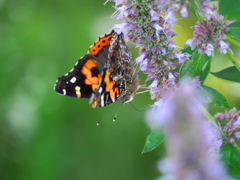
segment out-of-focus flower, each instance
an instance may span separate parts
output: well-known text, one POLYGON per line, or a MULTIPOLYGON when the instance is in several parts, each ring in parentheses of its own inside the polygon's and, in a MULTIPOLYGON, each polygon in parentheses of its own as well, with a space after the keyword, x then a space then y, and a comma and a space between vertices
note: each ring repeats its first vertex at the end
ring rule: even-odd
POLYGON ((159 128, 165 134, 165 138, 167 157, 159 161, 158 166, 159 169, 163 175, 159 180, 166 180, 170 179, 177 180, 179 179, 184 180, 200 180, 204 179, 219 180, 228 180, 227 175, 222 163, 219 160, 215 151, 209 152, 209 148, 217 138, 216 128, 214 128, 211 124, 207 122, 201 110, 204 105, 195 93, 196 87, 192 84, 184 82, 180 88, 172 92, 165 101, 161 100, 155 103, 155 109, 148 116, 148 123, 156 128, 159 128))

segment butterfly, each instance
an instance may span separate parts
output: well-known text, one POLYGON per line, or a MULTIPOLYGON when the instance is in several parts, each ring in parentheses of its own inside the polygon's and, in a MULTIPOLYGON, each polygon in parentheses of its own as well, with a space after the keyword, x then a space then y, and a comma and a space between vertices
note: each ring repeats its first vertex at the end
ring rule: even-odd
POLYGON ((128 48, 125 43, 123 34, 117 34, 114 30, 111 32, 101 37, 90 47, 86 55, 79 59, 73 68, 66 74, 58 78, 54 87, 54 90, 58 93, 62 95, 67 96, 78 98, 90 98, 90 105, 95 108, 96 107, 103 107, 121 99, 123 104, 130 102, 135 94, 139 87, 138 83, 139 83, 138 77, 136 71, 132 65, 132 56, 128 48))

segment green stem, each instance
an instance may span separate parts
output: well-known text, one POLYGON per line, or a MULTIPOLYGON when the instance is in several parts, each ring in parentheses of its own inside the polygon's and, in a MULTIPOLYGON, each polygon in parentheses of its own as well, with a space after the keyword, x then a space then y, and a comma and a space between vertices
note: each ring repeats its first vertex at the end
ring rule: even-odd
POLYGON ((240 42, 237 40, 228 35, 226 39, 223 40, 225 40, 231 44, 232 45, 237 46, 235 47, 240 48, 240 42))
POLYGON ((231 50, 227 50, 227 55, 230 60, 233 64, 238 70, 239 72, 240 70, 240 63, 238 62, 230 51, 231 50))
POLYGON ((219 127, 217 123, 210 113, 206 110, 204 106, 200 106, 200 108, 207 119, 217 128, 219 127))

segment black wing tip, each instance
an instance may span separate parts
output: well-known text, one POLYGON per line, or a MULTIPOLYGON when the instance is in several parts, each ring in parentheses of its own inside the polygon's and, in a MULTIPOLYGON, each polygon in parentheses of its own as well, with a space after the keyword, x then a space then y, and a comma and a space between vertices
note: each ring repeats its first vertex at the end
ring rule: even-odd
POLYGON ((61 82, 62 77, 59 77, 55 83, 54 87, 54 91, 55 91, 59 94, 64 95, 64 90, 63 86, 62 81, 61 82))

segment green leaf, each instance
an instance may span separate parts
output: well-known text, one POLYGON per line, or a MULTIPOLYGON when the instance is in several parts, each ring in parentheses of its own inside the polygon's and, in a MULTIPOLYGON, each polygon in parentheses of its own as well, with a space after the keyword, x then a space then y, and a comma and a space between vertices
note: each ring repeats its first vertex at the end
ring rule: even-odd
POLYGON ((211 57, 209 57, 205 54, 200 54, 197 52, 198 50, 197 48, 193 55, 191 59, 191 61, 192 59, 194 63, 194 67, 197 74, 198 73, 200 75, 206 64, 210 58, 211 57))
MULTIPOLYGON (((202 19, 202 15, 201 17, 198 12, 199 10, 198 3, 195 2, 197 1, 188 1, 188 7, 195 15, 199 21, 200 21, 204 20, 202 19)), ((186 1, 182 2, 184 1, 181 2, 183 3, 186 1)))
POLYGON ((202 85, 198 90, 199 95, 205 99, 208 103, 214 106, 227 108, 228 110, 229 106, 228 103, 226 99, 221 93, 214 89, 208 86, 202 85))
POLYGON ((231 24, 228 26, 230 29, 230 30, 227 34, 231 36, 236 39, 240 40, 240 21, 236 21, 238 22, 235 22, 231 24))
POLYGON ((211 72, 211 74, 217 77, 222 79, 231 81, 240 83, 240 73, 235 66, 230 66, 232 67, 229 67, 225 69, 218 72, 211 72))
POLYGON ((158 130, 153 130, 148 136, 146 140, 144 148, 143 147, 142 153, 145 153, 153 150, 159 146, 163 141, 164 139, 164 135, 158 130))
POLYGON ((224 162, 229 174, 230 175, 234 178, 236 179, 240 179, 240 154, 232 144, 229 143, 224 146, 223 147, 220 151, 222 161, 224 162))
POLYGON ((195 13, 195 15, 197 15, 198 9, 195 2, 193 1, 189 1, 188 7, 191 11, 195 13))
POLYGON ((197 48, 194 52, 190 61, 185 61, 180 70, 180 79, 187 76, 187 77, 191 77, 200 76, 200 81, 202 81, 203 82, 206 78, 210 70, 210 65, 211 65, 210 61, 210 57, 209 57, 205 54, 200 54, 196 51, 198 51, 197 48))
POLYGON ((185 61, 181 67, 180 70, 180 79, 182 79, 184 77, 194 77, 194 72, 195 74, 193 61, 185 61))
POLYGON ((238 19, 240 18, 239 14, 240 10, 240 1, 238 0, 219 0, 219 9, 218 7, 219 11, 219 15, 220 14, 224 15, 225 19, 238 19))
POLYGON ((190 46, 188 46, 180 51, 183 53, 187 53, 191 55, 192 55, 194 51, 193 49, 192 51, 190 46))
POLYGON ((202 83, 203 85, 203 83, 207 77, 210 71, 211 65, 211 59, 207 61, 205 65, 205 67, 203 67, 203 69, 199 79, 202 83))

